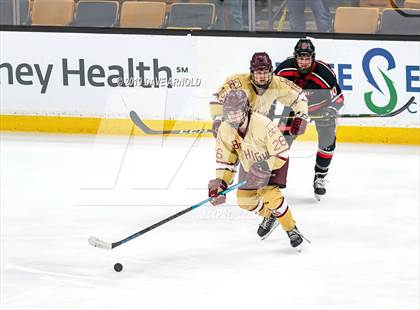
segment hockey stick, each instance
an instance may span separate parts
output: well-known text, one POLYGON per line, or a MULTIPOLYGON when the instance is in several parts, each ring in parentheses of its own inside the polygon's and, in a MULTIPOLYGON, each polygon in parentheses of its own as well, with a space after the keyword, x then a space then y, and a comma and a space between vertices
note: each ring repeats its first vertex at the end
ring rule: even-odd
MULTIPOLYGON (((174 130, 155 130, 147 126, 140 118, 138 114, 134 111, 130 111, 130 117, 134 124, 145 133, 150 135, 175 134, 187 134, 208 133, 212 133, 212 129, 196 129, 174 130)), ((283 130, 289 130, 291 126, 284 126, 280 129, 283 130)))
MULTIPOLYGON (((343 118, 375 118, 392 117, 397 115, 401 113, 405 110, 414 102, 415 98, 413 95, 405 104, 398 109, 392 112, 384 114, 338 114, 334 116, 310 116, 311 120, 322 119, 343 118)), ((279 115, 274 115, 275 118, 294 118, 292 117, 287 117, 279 115)))
POLYGON ((151 135, 160 134, 192 134, 207 133, 211 133, 213 129, 196 129, 174 130, 155 130, 149 127, 141 120, 139 116, 134 110, 130 111, 130 117, 133 123, 145 133, 151 135))
MULTIPOLYGON (((130 117, 134 124, 145 133, 150 135, 154 135, 159 134, 159 135, 166 134, 188 134, 207 133, 211 133, 213 129, 195 129, 173 130, 155 130, 147 126, 140 118, 138 114, 134 111, 130 111, 130 117)), ((400 108, 392 112, 385 114, 340 114, 333 116, 328 117, 322 116, 312 116, 311 120, 323 119, 342 118, 375 118, 392 117, 397 115, 401 113, 409 107, 414 101, 415 97, 413 96, 400 108)), ((274 118, 279 119, 292 119, 293 117, 288 116, 274 115, 274 118)))
MULTIPOLYGON (((103 241, 98 238, 93 236, 88 239, 89 244, 95 247, 108 250, 112 249, 125 243, 146 233, 176 218, 197 208, 211 201, 211 197, 204 200, 175 214, 164 219, 152 225, 121 240, 116 242, 110 243, 103 241)), ((247 181, 243 181, 234 185, 219 193, 219 195, 224 195, 237 188, 246 184, 247 181)))

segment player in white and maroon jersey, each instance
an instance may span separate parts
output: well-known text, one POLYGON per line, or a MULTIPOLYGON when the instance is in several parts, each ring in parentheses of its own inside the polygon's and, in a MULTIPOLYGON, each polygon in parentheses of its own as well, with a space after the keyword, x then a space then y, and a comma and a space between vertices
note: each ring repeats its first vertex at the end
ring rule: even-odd
POLYGON ((258 235, 263 239, 267 237, 276 226, 281 225, 289 237, 291 246, 296 248, 302 241, 302 236, 297 227, 287 202, 276 182, 272 182, 272 172, 282 167, 288 158, 288 144, 277 126, 268 118, 261 114, 251 111, 246 92, 242 90, 232 90, 226 93, 223 104, 223 121, 219 127, 216 142, 216 178, 209 181, 208 187, 212 205, 217 205, 225 202, 226 196, 217 194, 228 188, 233 181, 236 173, 236 166, 240 163, 243 168, 239 174, 239 182, 247 180, 246 184, 237 190, 237 203, 242 208, 257 213, 264 218, 257 231, 258 235))

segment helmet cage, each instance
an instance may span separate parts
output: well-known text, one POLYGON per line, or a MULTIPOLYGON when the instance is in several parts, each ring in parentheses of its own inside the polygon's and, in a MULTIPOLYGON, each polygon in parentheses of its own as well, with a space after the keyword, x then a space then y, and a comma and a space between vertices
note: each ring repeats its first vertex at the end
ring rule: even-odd
POLYGON ((226 96, 224 100, 223 109, 223 113, 225 121, 235 128, 239 128, 243 123, 247 115, 249 110, 248 99, 246 93, 242 90, 231 90, 226 96))
POLYGON ((296 45, 294 49, 294 54, 295 62, 297 69, 300 73, 309 73, 313 64, 315 60, 315 48, 313 44, 310 39, 300 39, 296 45), (310 57, 311 59, 311 64, 309 67, 305 68, 300 68, 297 62, 297 57, 310 57))
POLYGON ((272 78, 273 67, 272 62, 269 56, 266 52, 256 52, 252 57, 250 63, 251 80, 253 84, 254 85, 261 88, 267 88, 271 82, 272 78), (268 80, 263 84, 259 84, 255 79, 255 71, 266 71, 266 70, 270 73, 268 80))

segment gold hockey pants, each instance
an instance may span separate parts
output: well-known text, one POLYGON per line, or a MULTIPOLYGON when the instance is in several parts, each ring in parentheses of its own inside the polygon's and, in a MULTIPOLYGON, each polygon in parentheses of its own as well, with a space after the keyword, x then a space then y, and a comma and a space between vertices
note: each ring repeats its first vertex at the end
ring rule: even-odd
POLYGON ((240 207, 249 211, 258 212, 258 214, 264 217, 270 216, 271 214, 275 216, 285 231, 289 231, 295 227, 295 221, 291 212, 287 204, 287 202, 278 186, 273 186, 269 185, 257 190, 253 190, 239 189, 237 192, 237 202, 240 207))

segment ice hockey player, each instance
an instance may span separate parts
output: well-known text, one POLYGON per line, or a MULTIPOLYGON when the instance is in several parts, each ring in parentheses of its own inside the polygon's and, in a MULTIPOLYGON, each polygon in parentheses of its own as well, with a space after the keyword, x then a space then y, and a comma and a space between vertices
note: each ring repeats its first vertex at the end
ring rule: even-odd
POLYGON ((302 89, 287 79, 277 76, 273 76, 273 69, 272 62, 268 54, 264 52, 256 52, 252 57, 250 64, 250 73, 246 73, 238 74, 228 77, 223 85, 216 92, 213 99, 210 103, 210 110, 213 121, 212 130, 216 138, 218 129, 223 120, 223 106, 224 100, 228 92, 235 89, 242 89, 247 95, 251 110, 266 116, 276 107, 272 104, 276 101, 291 108, 294 112, 294 118, 292 121, 291 132, 295 135, 304 134, 308 120, 307 99, 302 89))
POLYGON ((237 190, 237 201, 239 206, 244 209, 255 212, 264 217, 263 221, 259 227, 257 233, 262 239, 266 238, 279 223, 287 233, 292 247, 298 247, 303 241, 302 236, 297 228, 288 204, 275 180, 272 184, 272 171, 280 168, 286 161, 288 157, 288 144, 278 128, 269 118, 258 113, 253 113, 250 109, 247 95, 244 90, 231 90, 225 94, 222 107, 224 120, 219 128, 216 140, 216 178, 209 181, 208 188, 212 205, 218 205, 226 202, 226 196, 217 194, 229 186, 234 179, 238 162, 242 165, 243 169, 239 174, 239 182, 247 180, 246 184, 237 190))
MULTIPOLYGON (((287 59, 276 68, 274 74, 286 78, 304 89, 306 95, 308 100, 308 106, 309 116, 313 117, 318 135, 318 149, 316 159, 314 180, 313 185, 315 197, 319 200, 322 196, 326 194, 326 178, 336 145, 336 117, 339 110, 344 106, 344 97, 338 83, 334 73, 329 65, 319 60, 315 60, 315 48, 311 40, 305 38, 298 41, 294 49, 294 56, 287 59), (320 119, 315 117, 326 117, 320 119)), ((286 130, 283 133, 290 147, 296 136, 292 131, 286 130)), ((286 107, 283 111, 283 116, 293 116, 296 112, 286 107)), ((286 127, 293 122, 284 118, 280 123, 280 127, 286 127)), ((282 170, 281 175, 287 176, 288 163, 282 170)), ((286 177, 283 181, 286 186, 286 177)))

